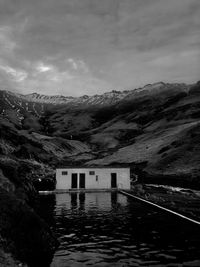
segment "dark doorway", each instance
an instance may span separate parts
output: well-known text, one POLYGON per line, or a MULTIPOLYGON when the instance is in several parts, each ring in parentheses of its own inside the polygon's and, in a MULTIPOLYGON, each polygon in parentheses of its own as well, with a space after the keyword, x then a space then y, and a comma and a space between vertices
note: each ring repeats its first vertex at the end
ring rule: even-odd
POLYGON ((71 182, 71 188, 77 188, 77 173, 72 173, 71 182))
POLYGON ((79 180, 79 188, 80 188, 84 189, 85 187, 85 173, 80 173, 79 180))
POLYGON ((117 188, 117 173, 111 173, 111 188, 117 188))

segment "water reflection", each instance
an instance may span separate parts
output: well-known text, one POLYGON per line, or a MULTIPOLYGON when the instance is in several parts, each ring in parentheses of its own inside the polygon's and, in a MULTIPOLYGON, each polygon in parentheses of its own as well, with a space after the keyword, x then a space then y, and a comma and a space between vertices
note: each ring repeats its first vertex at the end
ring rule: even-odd
MULTIPOLYGON (((77 193, 71 193, 71 209, 77 209, 77 204, 78 206, 77 201, 77 193)), ((58 200, 57 203, 59 203, 58 200)))
POLYGON ((111 202, 112 208, 115 208, 117 203, 117 199, 118 195, 117 192, 112 192, 111 195, 111 202))
MULTIPOLYGON (((191 265, 200 266, 200 230, 199 228, 169 214, 153 209, 149 206, 139 202, 134 201, 120 194, 114 193, 79 193, 57 194, 53 215, 56 223, 56 231, 60 244, 52 263, 52 267, 77 266, 177 266, 193 266, 191 265)), ((48 205, 46 202, 43 206, 48 205)))
POLYGON ((110 209, 115 208, 119 205, 126 205, 127 203, 127 198, 123 196, 118 194, 117 192, 99 193, 87 193, 81 192, 79 193, 75 192, 71 192, 73 193, 63 194, 56 194, 56 205, 57 207, 56 212, 59 214, 61 208, 63 208, 66 210, 78 210, 76 209, 90 211, 94 209, 99 209, 103 208, 105 210, 112 210, 110 209))
POLYGON ((84 210, 85 208, 85 193, 80 193, 79 196, 79 208, 80 210, 84 210))

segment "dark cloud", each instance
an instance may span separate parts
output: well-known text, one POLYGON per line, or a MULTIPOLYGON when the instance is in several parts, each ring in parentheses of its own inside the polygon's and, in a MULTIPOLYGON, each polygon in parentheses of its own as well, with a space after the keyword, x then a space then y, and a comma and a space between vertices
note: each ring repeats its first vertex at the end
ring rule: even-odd
POLYGON ((199 0, 87 0, 0 0, 0 80, 3 87, 7 87, 11 90, 16 90, 26 93, 34 91, 52 94, 57 93, 74 95, 98 93, 112 89, 123 89, 129 87, 133 88, 148 83, 162 80, 172 82, 191 82, 199 79, 200 55, 199 45, 200 41, 200 4, 199 0))

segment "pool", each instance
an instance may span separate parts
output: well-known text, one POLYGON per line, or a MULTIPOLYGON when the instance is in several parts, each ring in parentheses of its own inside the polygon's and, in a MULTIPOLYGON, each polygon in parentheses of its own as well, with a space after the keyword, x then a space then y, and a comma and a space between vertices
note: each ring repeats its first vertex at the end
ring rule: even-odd
POLYGON ((95 192, 93 193, 67 193, 51 195, 44 195, 40 196, 40 212, 43 217, 55 231, 60 244, 55 254, 51 265, 52 267, 81 266, 200 266, 200 227, 192 224, 177 217, 159 210, 143 203, 134 200, 116 192, 95 192))

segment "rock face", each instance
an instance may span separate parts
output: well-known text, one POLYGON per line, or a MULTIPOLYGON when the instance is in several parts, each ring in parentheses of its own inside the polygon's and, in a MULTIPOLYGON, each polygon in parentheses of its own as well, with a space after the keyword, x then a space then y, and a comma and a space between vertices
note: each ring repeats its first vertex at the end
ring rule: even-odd
POLYGON ((14 256, 22 262, 26 263, 30 266, 48 266, 51 261, 54 252, 56 248, 56 240, 53 236, 46 223, 40 219, 38 215, 25 203, 15 195, 7 192, 7 191, 0 188, 0 211, 1 215, 0 226, 2 238, 3 238, 7 248, 14 256))
POLYGON ((0 208, 0 254, 3 258, 2 260, 4 265, 0 266, 20 266, 16 264, 23 263, 29 266, 48 266, 52 258, 57 245, 58 245, 56 239, 46 223, 33 211, 34 203, 37 198, 37 194, 30 180, 23 176, 25 173, 25 168, 17 162, 8 158, 4 158, 0 163, 0 208))
POLYGON ((51 185, 46 189, 53 189, 55 185, 55 170, 58 165, 114 165, 131 166, 132 172, 139 174, 139 179, 160 183, 167 183, 173 185, 191 187, 200 189, 200 138, 200 84, 191 85, 179 84, 167 84, 161 82, 141 88, 122 92, 115 91, 98 96, 85 96, 77 98, 58 96, 47 97, 36 94, 25 96, 0 90, 0 211, 2 215, 0 219, 0 236, 4 241, 0 247, 3 256, 10 253, 19 260, 30 265, 34 260, 36 255, 44 256, 44 262, 48 262, 56 245, 56 241, 48 227, 36 214, 32 208, 37 195, 33 185, 39 188, 44 188, 47 184, 51 185), (2 251, 6 247, 9 251, 2 251))

